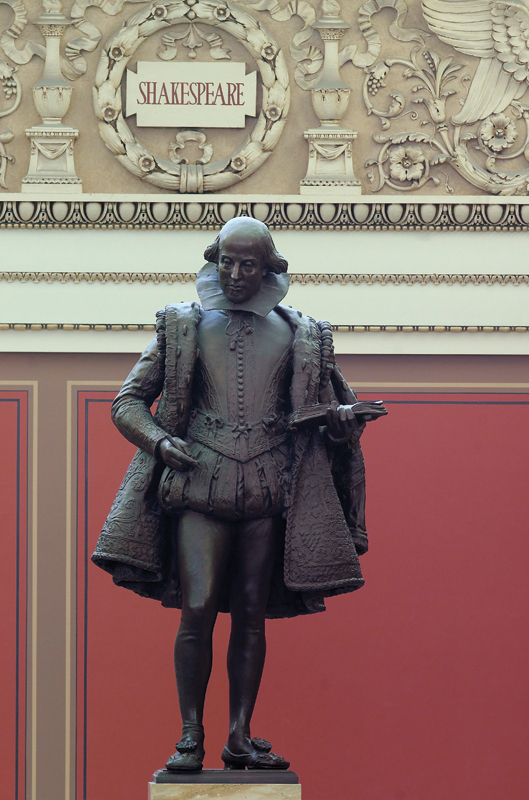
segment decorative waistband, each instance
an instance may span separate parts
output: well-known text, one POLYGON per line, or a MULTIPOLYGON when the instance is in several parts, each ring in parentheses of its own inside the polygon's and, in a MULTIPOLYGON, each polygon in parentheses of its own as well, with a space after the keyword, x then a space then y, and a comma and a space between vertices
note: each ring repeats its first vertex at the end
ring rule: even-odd
POLYGON ((213 450, 243 463, 279 445, 288 438, 286 415, 275 415, 250 423, 239 424, 226 421, 213 414, 195 408, 191 413, 191 419, 188 429, 188 437, 195 441, 205 445, 213 450))

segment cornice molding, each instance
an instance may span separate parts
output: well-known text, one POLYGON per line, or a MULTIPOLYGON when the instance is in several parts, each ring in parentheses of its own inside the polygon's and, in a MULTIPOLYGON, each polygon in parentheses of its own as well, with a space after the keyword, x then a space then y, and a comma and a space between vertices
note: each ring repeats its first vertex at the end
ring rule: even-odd
MULTIPOLYGON (((340 273, 290 273, 290 283, 309 284, 371 285, 375 284, 388 285, 443 285, 509 285, 529 285, 529 274, 481 274, 425 273, 421 274, 383 273, 364 273, 360 274, 340 273)), ((29 283, 109 283, 174 284, 195 282, 198 273, 144 272, 55 272, 5 271, 0 273, 0 281, 29 283)))
MULTIPOLYGON (((529 333, 529 326, 489 326, 397 325, 331 325, 332 330, 337 333, 481 333, 529 333)), ((132 332, 145 331, 155 331, 155 324, 126 324, 74 323, 0 323, 0 331, 64 331, 69 332, 76 331, 113 332, 128 331, 132 332)))
POLYGON ((0 229, 105 229, 178 230, 218 230, 227 221, 235 216, 251 216, 264 222, 273 230, 428 231, 529 231, 529 203, 525 200, 494 198, 494 202, 474 202, 463 197, 452 201, 403 202, 401 198, 379 202, 363 196, 360 202, 309 201, 304 196, 273 199, 260 197, 203 199, 175 199, 161 195, 146 200, 146 195, 107 199, 103 196, 70 197, 57 195, 49 199, 36 199, 29 196, 0 200, 0 229))

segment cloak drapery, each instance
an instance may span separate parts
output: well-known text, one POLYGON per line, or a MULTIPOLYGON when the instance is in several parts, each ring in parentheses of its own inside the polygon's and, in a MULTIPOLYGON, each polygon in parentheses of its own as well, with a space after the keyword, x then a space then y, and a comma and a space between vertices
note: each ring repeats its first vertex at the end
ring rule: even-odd
MULTIPOLYGON (((358 557, 368 549, 364 518, 365 478, 362 452, 357 438, 338 446, 329 445, 322 428, 292 431, 293 453, 290 488, 286 503, 283 553, 275 566, 267 612, 271 619, 325 611, 324 597, 354 591, 364 584, 358 557)), ((140 448, 132 460, 107 518, 92 558, 94 563, 111 574, 116 584, 130 589, 143 596, 159 600, 167 607, 181 607, 175 540, 175 520, 164 516, 157 504, 158 483, 165 465, 140 448)), ((157 329, 159 361, 164 371, 163 388, 155 418, 156 423, 169 434, 185 438, 191 409, 193 380, 197 355, 197 327, 204 312, 197 303, 169 305, 158 314, 157 329)), ((293 331, 293 374, 290 390, 291 410, 320 402, 355 403, 356 397, 334 364, 327 387, 321 387, 322 349, 318 325, 311 319, 287 307, 277 306, 275 310, 289 323, 293 331)), ((228 611, 226 591, 220 599, 219 611, 228 611)))

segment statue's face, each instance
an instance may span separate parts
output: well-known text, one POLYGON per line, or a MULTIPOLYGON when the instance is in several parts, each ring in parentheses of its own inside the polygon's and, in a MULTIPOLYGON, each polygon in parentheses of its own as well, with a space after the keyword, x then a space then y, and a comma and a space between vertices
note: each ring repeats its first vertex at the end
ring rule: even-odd
POLYGON ((218 271, 221 288, 228 300, 234 304, 246 302, 259 291, 266 269, 263 262, 262 247, 257 237, 246 235, 238 230, 224 236, 220 241, 218 271))

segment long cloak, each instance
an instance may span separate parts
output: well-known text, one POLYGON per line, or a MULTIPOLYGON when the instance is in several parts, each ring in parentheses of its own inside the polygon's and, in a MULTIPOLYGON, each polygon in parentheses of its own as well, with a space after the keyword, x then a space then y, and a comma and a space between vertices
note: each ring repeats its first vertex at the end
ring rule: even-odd
MULTIPOLYGON (((269 618, 282 618, 326 610, 323 598, 356 590, 364 584, 358 557, 368 549, 364 515, 365 497, 365 476, 362 452, 357 437, 347 444, 329 448, 322 429, 292 431, 293 457, 290 489, 286 503, 283 550, 275 565, 267 611, 269 618)), ((182 603, 175 543, 175 520, 164 516, 157 504, 157 486, 164 467, 155 457, 140 449, 132 460, 109 513, 92 558, 94 563, 111 574, 115 583, 143 596, 159 600, 164 606, 180 608, 182 603)), ((197 328, 202 311, 198 303, 171 305, 157 315, 158 351, 165 364, 164 384, 155 418, 156 423, 169 434, 185 438, 191 408, 193 379, 197 355, 197 328)), ((275 308, 293 329, 293 375, 290 390, 291 410, 319 402, 355 403, 356 397, 335 365, 328 386, 321 388, 322 356, 319 330, 315 321, 283 305, 275 308)), ((228 591, 226 586, 219 603, 219 611, 228 611, 228 591)))

